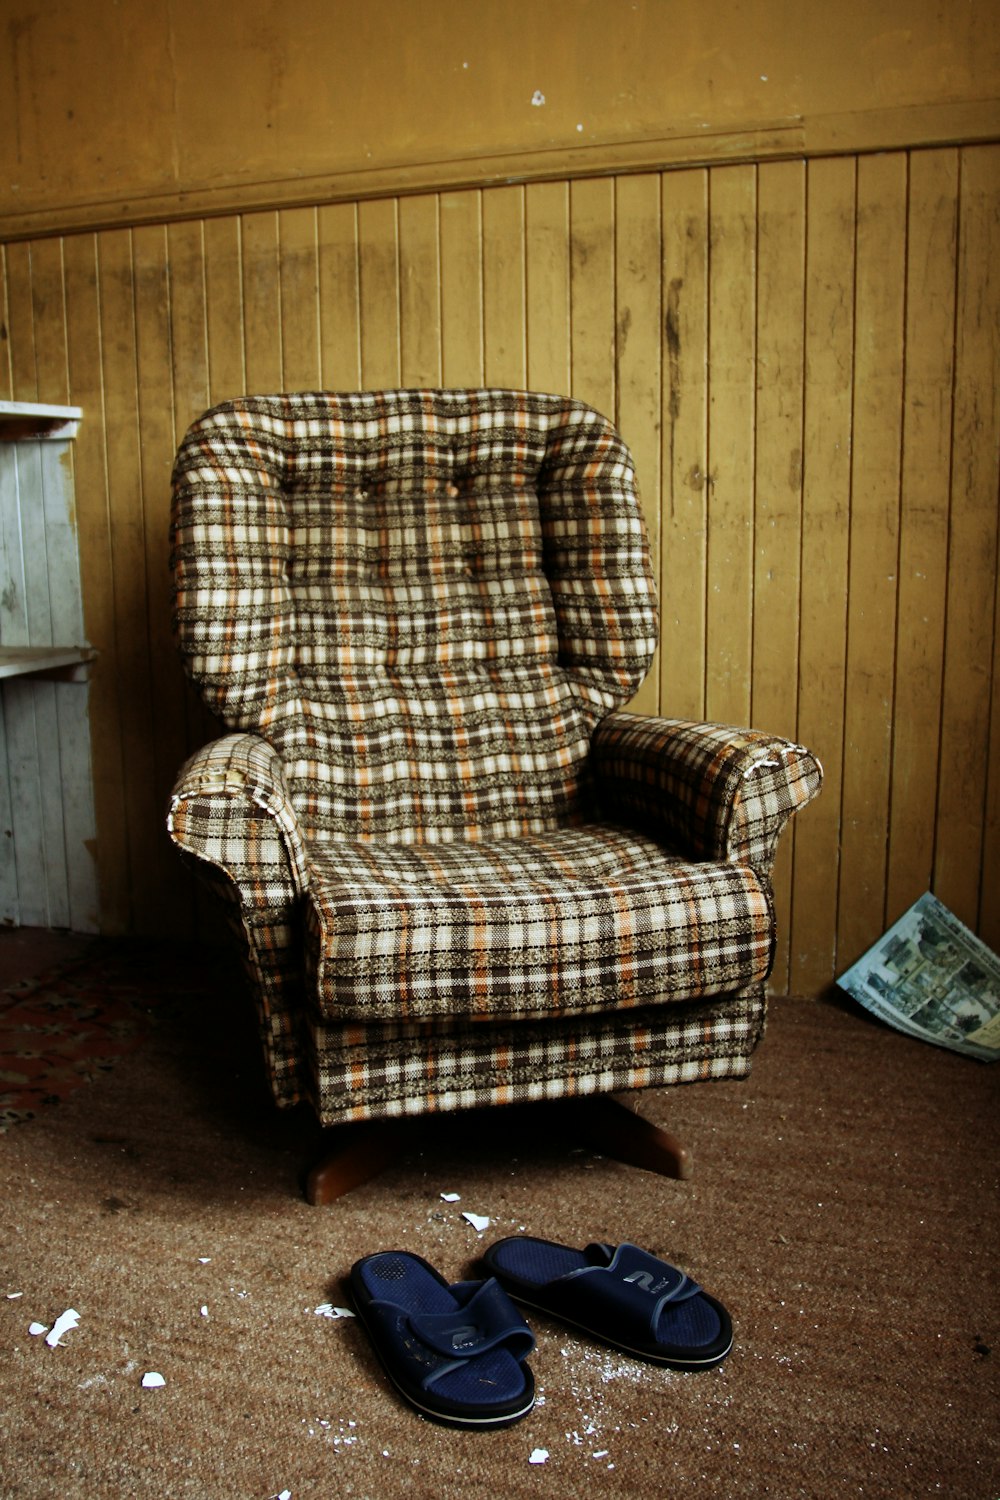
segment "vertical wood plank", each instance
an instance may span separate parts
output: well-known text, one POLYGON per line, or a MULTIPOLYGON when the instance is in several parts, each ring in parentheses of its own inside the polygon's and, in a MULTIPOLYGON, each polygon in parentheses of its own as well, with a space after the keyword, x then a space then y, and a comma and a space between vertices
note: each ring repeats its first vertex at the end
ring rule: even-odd
POLYGON ((810 162, 807 167, 806 300, 804 314, 805 403, 803 437, 802 578, 799 630, 798 737, 820 756, 825 772, 824 792, 796 829, 789 984, 795 993, 814 994, 831 982, 835 969, 846 662, 846 625, 854 368, 855 162, 853 157, 810 162))
POLYGON ((748 724, 751 712, 752 578, 754 496, 756 275, 756 169, 750 165, 716 168, 710 175, 709 379, 708 523, 706 650, 706 713, 710 719, 735 724, 748 724))
MULTIPOLYGON (((169 338, 172 372, 173 445, 175 450, 191 423, 208 409, 214 400, 209 365, 209 273, 207 243, 211 241, 209 224, 196 220, 168 226, 168 258, 170 321, 169 338)), ((193 688, 185 679, 180 700, 186 750, 193 749, 213 736, 216 725, 193 688)), ((220 331, 221 350, 216 350, 216 375, 221 389, 232 395, 242 388, 242 321, 226 338, 220 331)), ((239 271, 238 242, 232 236, 231 279, 221 274, 227 258, 218 255, 213 264, 213 296, 219 329, 223 327, 219 304, 226 305, 226 290, 236 287, 236 303, 239 307, 239 271)), ((170 665, 163 670, 171 674, 180 670, 179 656, 171 638, 170 665)), ((217 235, 227 226, 231 235, 234 221, 214 221, 211 227, 217 235)), ((223 242, 216 238, 217 250, 223 242)))
POLYGON ((117 763, 105 768, 95 759, 95 777, 117 772, 121 782, 117 811, 125 833, 126 853, 121 872, 127 885, 120 892, 120 923, 128 931, 141 913, 151 912, 156 896, 156 878, 148 860, 148 829, 158 825, 163 803, 157 796, 153 743, 145 520, 142 510, 135 307, 136 292, 132 234, 126 230, 110 230, 98 236, 101 319, 101 345, 104 381, 106 461, 111 538, 114 656, 119 736, 117 763))
POLYGON ((708 172, 701 169, 664 174, 662 192, 663 257, 662 278, 664 347, 662 492, 660 592, 661 596, 660 700, 666 716, 702 720, 705 714, 708 499, 707 470, 708 246, 708 172))
POLYGON ((283 368, 280 259, 277 213, 268 211, 243 215, 241 236, 244 338, 247 391, 251 394, 269 394, 283 390, 283 368))
POLYGON ((443 193, 440 198, 442 372, 445 385, 456 387, 480 387, 484 384, 483 345, 483 251, 482 196, 478 189, 443 193))
POLYGON ((205 220, 203 234, 205 265, 205 283, 210 401, 212 405, 242 395, 250 389, 246 349, 242 255, 242 222, 237 216, 205 220))
POLYGON ((93 669, 89 691, 95 818, 99 833, 97 849, 102 931, 111 934, 127 931, 129 911, 129 860, 122 790, 123 756, 118 693, 119 672, 114 605, 114 574, 108 484, 100 287, 98 280, 98 243, 96 235, 69 236, 64 242, 67 334, 71 403, 81 406, 86 414, 74 446, 75 489, 85 621, 88 638, 100 652, 93 669))
POLYGON ((7 306, 6 319, 13 399, 23 401, 34 401, 38 399, 38 382, 35 358, 35 334, 34 330, 30 242, 20 242, 6 246, 7 284, 7 306))
MULTIPOLYGON (((998 147, 964 148, 961 155, 952 479, 937 841, 934 874, 935 892, 966 924, 997 936, 996 868, 984 865, 985 819, 991 802, 995 808, 997 765, 988 763, 991 747, 991 698, 996 631, 1000 401, 997 372, 1000 367, 1000 216, 997 209, 998 147)), ((987 838, 995 850, 997 835, 995 824, 987 838)))
POLYGON ((905 363, 896 675, 893 715, 892 769, 885 921, 892 924, 932 883, 937 793, 947 571, 954 341, 958 164, 957 152, 916 152, 911 159, 907 231, 905 363))
POLYGON ((527 358, 525 328, 525 246, 524 189, 518 185, 487 189, 482 193, 483 278, 484 382, 488 386, 524 389, 527 377, 527 358))
POLYGON ((615 248, 614 181, 610 179, 583 179, 570 183, 571 285, 571 394, 613 420, 616 407, 615 367, 615 248))
POLYGON ((437 195, 427 194, 401 199, 399 205, 401 380, 405 387, 436 388, 442 384, 441 315, 441 262, 439 232, 439 205, 437 195))
POLYGON ((191 423, 209 407, 211 400, 208 365, 208 335, 204 222, 195 220, 167 226, 167 254, 170 324, 168 334, 172 376, 171 411, 173 418, 173 441, 175 449, 191 423))
POLYGON ((569 394, 571 387, 570 332, 570 256, 569 189, 565 182, 529 184, 525 190, 525 240, 526 354, 528 388, 545 393, 569 394))
POLYGON ((57 404, 68 404, 68 377, 66 347, 65 302, 61 238, 52 238, 33 243, 31 249, 32 319, 37 385, 40 400, 57 404))
MULTIPOLYGON (((805 262, 805 167, 800 162, 761 164, 758 174, 756 379, 751 723, 794 740, 796 736, 802 506, 805 262)), ((788 987, 792 866, 796 828, 794 823, 778 847, 772 880, 777 920, 777 946, 769 984, 773 991, 784 994, 788 987)))
POLYGON ((399 264, 397 205, 393 198, 358 204, 360 291, 361 373, 363 387, 367 389, 393 388, 400 385, 399 264))
POLYGON ((288 391, 314 391, 320 387, 319 274, 316 209, 308 207, 282 210, 279 214, 280 281, 282 369, 281 389, 288 391))
POLYGON ((855 396, 848 599, 848 643, 838 957, 842 965, 859 957, 884 929, 899 534, 907 167, 903 154, 861 158, 858 169, 855 396))
MULTIPOLYGON (((615 380, 617 401, 614 419, 632 454, 649 538, 654 577, 660 576, 661 477, 660 472, 662 403, 661 388, 661 182, 658 174, 642 174, 621 179, 617 184, 614 215, 616 298, 615 337, 615 380)), ((659 711, 659 653, 629 705, 634 712, 655 714, 659 711)))
POLYGON ((172 464, 176 445, 171 350, 171 317, 167 235, 164 227, 156 226, 133 231, 135 297, 137 405, 140 431, 139 470, 142 508, 149 664, 159 663, 155 691, 150 694, 152 770, 149 792, 156 805, 148 822, 135 832, 136 853, 151 872, 157 894, 150 909, 142 914, 143 930, 166 935, 191 919, 190 883, 168 841, 161 836, 162 810, 186 752, 186 689, 171 629, 169 562, 169 536, 172 464))
POLYGON ((361 382, 358 227, 356 206, 352 203, 322 206, 318 211, 318 234, 321 384, 324 389, 351 391, 358 389, 361 382))
POLYGON ((8 285, 8 261, 10 246, 0 244, 0 330, 0 399, 13 399, 13 382, 11 364, 10 304, 8 285))

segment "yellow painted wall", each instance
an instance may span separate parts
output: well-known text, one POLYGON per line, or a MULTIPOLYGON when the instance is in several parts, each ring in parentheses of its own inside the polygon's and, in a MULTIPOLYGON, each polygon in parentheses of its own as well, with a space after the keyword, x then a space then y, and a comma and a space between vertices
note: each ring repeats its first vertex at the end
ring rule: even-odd
POLYGON ((150 217, 316 201, 526 176, 554 176, 671 161, 921 144, 995 136, 1000 92, 1000 15, 992 0, 842 0, 836 5, 808 0, 271 0, 6 0, 0 44, 0 238, 87 223, 134 223, 150 217))
MULTIPOLYGON (((234 83, 191 67, 176 35, 232 9, 175 2, 114 8, 150 66, 147 103, 121 71, 112 116, 134 99, 143 129, 119 134, 115 163, 110 128, 86 113, 119 53, 92 51, 90 94, 66 61, 94 43, 99 5, 54 7, 80 24, 35 72, 67 115, 64 139, 84 112, 94 157, 74 174, 56 165, 20 89, 21 147, 54 174, 34 184, 35 230, 11 222, 0 260, 0 396, 81 404, 85 414, 74 456, 87 626, 101 653, 91 690, 103 924, 108 931, 189 932, 199 923, 197 900, 162 831, 165 799, 180 759, 213 731, 181 678, 168 628, 167 527, 171 459, 187 423, 212 402, 249 390, 503 383, 572 392, 614 416, 635 453, 662 586, 663 645, 639 705, 670 714, 746 721, 806 740, 825 760, 828 786, 782 849, 777 882, 782 934, 774 987, 816 993, 928 886, 1000 948, 1000 663, 997 588, 1000 318, 1000 143, 979 143, 995 78, 995 25, 980 6, 962 8, 944 47, 935 11, 916 5, 857 6, 854 65, 819 66, 834 40, 811 18, 812 46, 797 53, 784 33, 796 20, 784 5, 729 6, 730 29, 711 39, 692 5, 535 4, 531 14, 592 17, 637 12, 651 54, 654 18, 679 17, 677 51, 687 65, 699 42, 718 80, 720 160, 676 147, 694 119, 689 69, 667 59, 656 91, 650 64, 625 93, 628 48, 610 44, 601 129, 576 173, 562 151, 598 64, 579 36, 545 32, 552 73, 524 79, 547 96, 521 120, 498 82, 478 88, 476 150, 543 157, 524 132, 543 131, 559 172, 516 183, 455 187, 444 168, 468 143, 451 138, 457 105, 434 94, 411 119, 390 107, 379 170, 400 179, 391 192, 359 188, 261 208, 254 197, 266 167, 299 193, 299 172, 332 173, 331 158, 266 157, 266 119, 288 131, 288 82, 308 65, 277 24, 246 29, 233 68, 272 79, 263 117, 242 116, 247 151, 224 158, 231 124, 210 102, 234 83), (841 122, 836 153, 776 155, 761 80, 747 77, 754 17, 768 17, 788 70, 781 107, 841 122), (169 197, 182 182, 241 200, 210 216, 169 197), (914 134, 891 152, 868 153, 880 101, 884 126, 914 134), (671 138, 661 164, 637 171, 625 148, 671 138), (929 147, 938 124, 965 111, 967 139, 929 147), (421 192, 410 168, 419 158, 444 177, 421 192), (123 190, 146 174, 148 217, 123 190), (550 114, 563 79, 575 106, 550 114), (80 226, 102 191, 101 226, 80 226), (176 36, 167 47, 158 28, 169 14, 176 36), (162 161, 150 142, 172 137, 162 161)), ((397 79, 396 99, 414 99, 429 35, 453 44, 472 10, 487 28, 512 6, 426 6, 397 79)), ((353 173, 373 113, 359 104, 359 119, 340 116, 344 170, 353 173)), ((386 12, 419 9, 372 4, 388 47, 398 40, 386 12)), ((517 54, 510 33, 499 40, 498 79, 517 54)), ((345 38, 342 77, 357 60, 345 38)))

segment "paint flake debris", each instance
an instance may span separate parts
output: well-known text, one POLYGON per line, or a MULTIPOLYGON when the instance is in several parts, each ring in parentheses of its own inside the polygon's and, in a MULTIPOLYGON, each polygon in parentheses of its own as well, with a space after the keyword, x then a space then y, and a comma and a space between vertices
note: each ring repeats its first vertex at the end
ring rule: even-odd
POLYGON ((532 96, 531 102, 532 106, 539 107, 544 106, 546 102, 544 93, 540 90, 536 90, 532 96))
POLYGON ((202 1317, 209 1317, 208 1305, 202 1305, 200 1309, 200 1313, 202 1317))
POLYGON ((452 1203, 460 1201, 460 1193, 455 1192, 440 1193, 441 1200, 448 1203, 452 1203))
POLYGON ((336 1306, 330 1303, 322 1303, 314 1309, 315 1316, 323 1316, 331 1319, 350 1318, 357 1316, 352 1310, 347 1308, 336 1306))
POLYGON ((14 1300, 22 1297, 24 1292, 18 1291, 6 1294, 7 1300, 14 1300))
POLYGON ((56 1321, 46 1338, 45 1342, 50 1347, 61 1346, 62 1334, 74 1330, 78 1325, 80 1316, 75 1309, 70 1308, 65 1311, 56 1321))
POLYGON ((533 1465, 540 1465, 546 1463, 549 1457, 549 1453, 547 1449, 543 1448, 535 1448, 529 1458, 529 1463, 533 1465))
POLYGON ((143 1375, 141 1383, 143 1388, 148 1389, 160 1388, 166 1385, 165 1377, 158 1372, 148 1372, 143 1375))
POLYGON ((39 1336, 48 1331, 48 1325, 35 1321, 30 1324, 28 1331, 31 1336, 39 1336))
POLYGON ((477 1232, 484 1232, 489 1226, 491 1221, 489 1217, 476 1214, 468 1211, 464 1211, 463 1216, 477 1232))

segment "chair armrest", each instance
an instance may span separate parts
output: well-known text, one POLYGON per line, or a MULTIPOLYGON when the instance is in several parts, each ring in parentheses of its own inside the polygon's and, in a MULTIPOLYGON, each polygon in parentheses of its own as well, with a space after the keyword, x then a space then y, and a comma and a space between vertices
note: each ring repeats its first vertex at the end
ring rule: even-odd
POLYGON ((823 772, 819 761, 804 747, 754 730, 613 712, 601 722, 591 743, 601 805, 605 811, 643 829, 654 829, 691 858, 748 864, 769 875, 781 831, 792 815, 820 792, 823 772))
POLYGON ((269 743, 257 735, 245 733, 225 736, 199 749, 181 768, 171 796, 167 819, 169 835, 182 850, 223 870, 237 886, 243 905, 279 910, 298 899, 309 886, 303 834, 289 796, 280 757, 269 743))

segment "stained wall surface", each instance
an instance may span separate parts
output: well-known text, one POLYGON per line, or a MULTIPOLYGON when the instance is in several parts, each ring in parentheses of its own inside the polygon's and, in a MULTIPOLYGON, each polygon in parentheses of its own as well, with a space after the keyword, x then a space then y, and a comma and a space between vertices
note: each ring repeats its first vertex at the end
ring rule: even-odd
MULTIPOLYGON (((756 85, 698 97, 718 126, 719 159, 678 145, 693 107, 686 79, 661 89, 677 116, 650 115, 643 86, 618 115, 605 79, 607 116, 590 155, 562 156, 569 126, 545 124, 544 148, 523 134, 550 115, 550 86, 525 70, 547 101, 504 137, 499 85, 478 94, 479 147, 522 163, 522 180, 460 185, 449 177, 455 102, 431 100, 407 137, 393 107, 372 150, 395 187, 297 157, 281 80, 258 90, 260 119, 246 123, 247 179, 202 62, 164 52, 174 131, 198 104, 199 148, 191 139, 153 171, 146 146, 125 145, 120 171, 145 183, 144 209, 130 209, 123 177, 80 182, 56 171, 33 194, 35 220, 6 194, 0 396, 82 405, 86 414, 73 456, 88 637, 101 652, 90 691, 103 926, 108 931, 187 932, 198 927, 198 899, 162 833, 166 793, 185 754, 215 732, 183 682, 170 635, 167 527, 172 454, 187 424, 208 405, 241 392, 396 385, 524 385, 590 400, 616 421, 633 448, 661 581, 661 651, 637 707, 679 716, 752 723, 810 743, 828 774, 823 794, 782 847, 776 880, 782 933, 773 987, 816 994, 928 887, 999 948, 1000 683, 997 650, 1000 403, 1000 119, 991 21, 978 48, 962 18, 943 38, 924 6, 863 7, 869 30, 897 22, 895 47, 884 41, 878 94, 865 91, 876 40, 823 74, 819 52, 832 52, 817 19, 807 45, 785 36, 785 6, 731 7, 769 17, 809 131, 813 119, 841 122, 823 148, 781 149, 756 85), (286 147, 269 164, 276 201, 261 206, 257 132, 270 120, 286 147), (176 196, 186 179, 213 209, 193 208, 176 196), (889 150, 869 150, 877 130, 907 137, 889 150)), ((535 8, 568 35, 557 69, 577 83, 598 67, 577 30, 609 7, 583 1, 535 8)), ((240 41, 263 72, 307 65, 277 20, 240 41)), ((126 37, 154 48, 157 24, 193 18, 183 1, 148 7, 150 32, 128 11, 126 37)), ((710 47, 714 78, 742 70, 750 41, 736 29, 710 47)), ((680 6, 638 4, 650 55, 666 43, 655 24, 680 6)), ((401 63, 399 94, 418 87, 401 63)))

